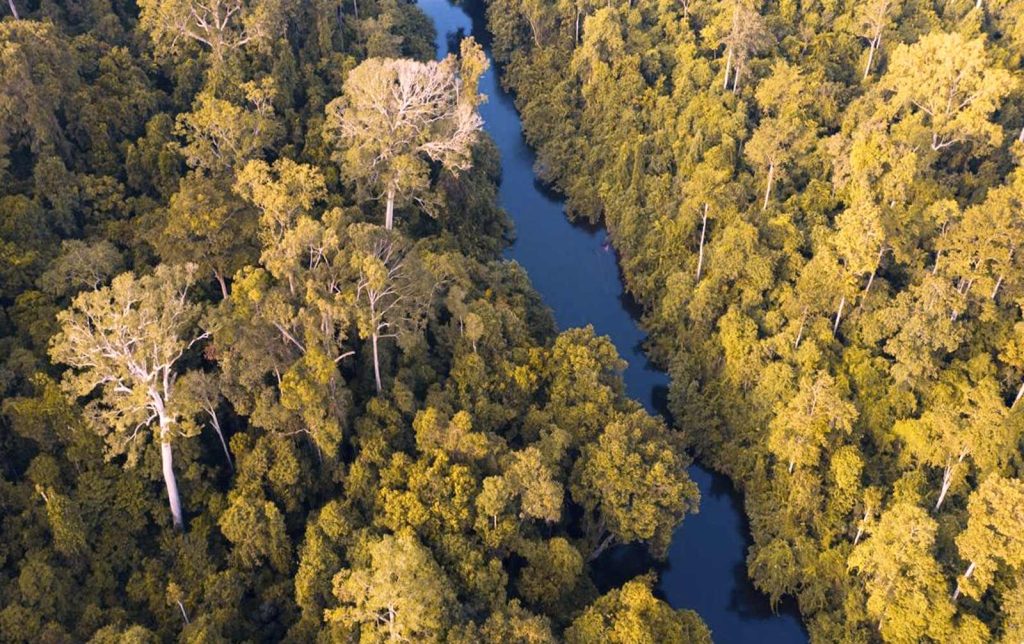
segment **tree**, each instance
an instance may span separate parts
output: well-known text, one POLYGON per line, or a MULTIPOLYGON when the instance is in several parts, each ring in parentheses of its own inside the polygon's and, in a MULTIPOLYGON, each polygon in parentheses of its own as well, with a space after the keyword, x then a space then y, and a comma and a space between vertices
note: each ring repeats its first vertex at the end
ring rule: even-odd
POLYGON ((699 490, 686 474, 684 452, 662 422, 641 411, 612 419, 595 443, 585 446, 573 472, 572 495, 588 512, 594 525, 591 535, 595 545, 589 559, 594 559, 615 541, 626 543, 639 540, 647 541, 654 552, 663 552, 669 544, 673 530, 687 512, 695 510, 699 502, 699 490))
POLYGON ((752 4, 746 0, 733 0, 730 12, 729 5, 723 5, 720 12, 708 27, 706 35, 724 45, 726 56, 723 84, 723 89, 729 89, 730 77, 732 75, 732 91, 737 91, 742 71, 746 71, 750 58, 772 44, 773 38, 765 23, 764 19, 752 4))
POLYGON ((410 641, 436 640, 442 638, 457 607, 456 597, 447 576, 428 550, 409 531, 372 540, 367 546, 366 562, 339 572, 333 579, 334 594, 340 602, 339 607, 325 611, 325 617, 328 621, 357 626, 362 636, 368 641, 388 639, 410 641))
POLYGON ((795 67, 782 61, 773 66, 772 75, 760 83, 755 95, 759 106, 766 115, 744 148, 744 152, 751 162, 766 169, 766 185, 762 209, 767 209, 774 181, 792 161, 810 152, 815 142, 814 127, 807 113, 816 100, 811 88, 820 84, 814 78, 808 79, 795 67))
POLYGON ((249 161, 236 175, 234 191, 259 209, 261 214, 259 225, 260 237, 264 247, 281 243, 287 231, 293 227, 297 219, 303 215, 310 215, 314 206, 326 198, 327 190, 324 177, 316 166, 301 164, 287 158, 280 158, 271 165, 261 160, 249 161))
POLYGON ((819 372, 812 378, 806 377, 801 380, 797 393, 771 422, 768 443, 769 450, 780 459, 788 463, 788 470, 791 474, 797 465, 814 468, 819 462, 822 452, 837 433, 850 433, 857 416, 856 407, 844 399, 833 378, 827 372, 819 372))
POLYGON ((227 281, 235 272, 255 259, 256 214, 246 203, 230 192, 222 182, 198 173, 191 173, 180 180, 179 189, 171 198, 165 216, 164 226, 160 234, 155 236, 154 245, 163 261, 171 263, 193 262, 201 272, 216 279, 225 300, 229 295, 227 281))
POLYGON ((41 276, 38 283, 41 289, 53 295, 60 296, 71 294, 83 289, 97 289, 106 283, 110 278, 123 270, 124 261, 122 255, 113 244, 105 240, 99 240, 91 243, 78 240, 63 240, 60 253, 41 276))
POLYGON ((953 611, 941 571, 933 555, 937 525, 923 509, 906 503, 898 503, 884 512, 868 538, 855 547, 848 560, 849 567, 863 577, 867 594, 867 612, 876 620, 882 636, 889 641, 919 641, 926 636, 939 641, 945 639, 953 611))
POLYGON ((917 419, 904 419, 896 422, 892 432, 905 441, 907 452, 922 463, 942 469, 942 477, 934 510, 940 509, 953 483, 963 478, 962 465, 966 467, 968 456, 982 472, 995 471, 1011 458, 1019 437, 1019 430, 1010 420, 997 383, 991 376, 974 374, 967 378, 964 374, 949 373, 946 377, 947 382, 937 387, 927 410, 917 419))
POLYGON ((422 324, 422 316, 434 293, 436 285, 431 283, 431 275, 420 262, 418 256, 398 234, 369 225, 361 227, 357 225, 350 229, 356 250, 352 257, 352 267, 357 273, 355 300, 357 304, 357 324, 361 337, 371 339, 376 390, 379 395, 383 389, 380 368, 379 341, 383 339, 400 339, 422 324))
MULTIPOLYGON (((61 111, 78 89, 80 80, 76 72, 77 68, 69 47, 52 23, 30 20, 0 21, 0 40, 4 45, 0 50, 0 153, 4 153, 8 144, 24 137, 34 152, 38 153, 46 149, 63 151, 66 142, 59 117, 61 111)), ((0 161, 0 171, 4 166, 4 161, 0 161)))
POLYGON ((858 35, 868 41, 869 47, 869 52, 863 75, 863 80, 868 79, 876 53, 880 47, 883 34, 890 26, 892 22, 891 14, 894 8, 898 8, 901 0, 872 0, 858 6, 857 13, 858 35))
POLYGON ((140 0, 140 26, 150 34, 158 53, 164 55, 181 53, 182 43, 191 41, 209 49, 218 65, 229 53, 247 46, 264 46, 274 41, 284 31, 287 3, 280 0, 140 0))
POLYGON ((901 45, 893 52, 887 74, 881 79, 881 86, 889 95, 889 103, 894 109, 906 111, 909 118, 920 124, 928 134, 927 138, 931 149, 936 151, 971 140, 997 146, 1002 139, 1001 129, 989 119, 1017 83, 1007 70, 990 66, 983 38, 967 40, 959 32, 928 34, 912 45, 901 45))
POLYGON ((185 524, 173 466, 172 442, 184 433, 176 428, 183 426, 182 410, 175 395, 176 365, 188 350, 209 336, 208 332, 194 329, 202 308, 188 300, 188 291, 194 280, 195 266, 161 266, 143 278, 127 272, 115 278, 110 286, 77 295, 69 308, 57 315, 61 330, 51 341, 50 354, 54 361, 69 365, 72 369, 64 374, 62 383, 67 392, 76 397, 98 395, 88 406, 94 427, 106 440, 108 453, 112 455, 127 453, 129 466, 136 463, 142 449, 137 437, 157 423, 155 438, 160 442, 162 469, 174 526, 181 530, 185 524))
POLYGON ((187 141, 181 150, 189 166, 205 174, 220 176, 242 168, 248 161, 261 157, 266 149, 272 145, 280 133, 280 127, 276 120, 272 103, 278 91, 272 78, 244 83, 241 88, 248 104, 243 106, 217 97, 210 91, 203 92, 196 98, 191 111, 177 116, 176 133, 187 141))
POLYGON ((611 591, 599 598, 574 620, 565 633, 565 639, 570 644, 587 644, 595 642, 608 642, 612 644, 654 644, 660 642, 690 642, 694 644, 709 644, 712 640, 708 629, 695 612, 687 610, 675 610, 654 596, 651 591, 652 581, 651 577, 642 577, 628 582, 620 588, 611 591))
POLYGON ((1024 492, 1024 482, 1018 479, 1006 478, 998 474, 990 474, 969 498, 967 528, 957 536, 956 543, 962 559, 969 562, 967 569, 959 579, 953 597, 954 602, 962 592, 978 600, 991 585, 995 574, 1001 565, 1019 574, 1024 568, 1024 492))
POLYGON ((437 162, 453 173, 469 170, 472 162, 471 149, 482 126, 482 120, 476 109, 478 77, 486 67, 486 60, 480 47, 470 38, 463 41, 461 67, 452 55, 439 62, 422 63, 413 60, 371 59, 363 62, 349 73, 342 95, 327 106, 326 134, 336 144, 335 159, 341 162, 346 175, 353 178, 364 193, 386 197, 385 227, 392 230, 395 206, 413 200, 423 203, 429 184, 429 160, 437 162))

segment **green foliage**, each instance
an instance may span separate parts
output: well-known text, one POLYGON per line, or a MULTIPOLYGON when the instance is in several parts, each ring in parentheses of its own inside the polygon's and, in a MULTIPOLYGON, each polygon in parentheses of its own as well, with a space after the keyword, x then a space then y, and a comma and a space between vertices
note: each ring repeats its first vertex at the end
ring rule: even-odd
MULTIPOLYGON (((569 216, 603 221, 621 258, 626 287, 643 307, 651 357, 671 371, 670 406, 674 421, 692 438, 702 461, 729 475, 745 496, 754 542, 747 559, 749 576, 775 602, 794 595, 814 641, 1012 641, 1018 632, 1019 569, 1002 535, 1017 504, 1012 492, 1024 473, 1020 411, 1024 365, 1019 319, 1024 283, 1020 252, 1020 29, 1005 20, 1020 13, 1019 3, 932 5, 913 2, 811 3, 538 3, 531 0, 491 0, 487 9, 494 50, 524 121, 524 135, 537 150, 539 175, 565 194, 569 216)), ((558 424, 589 441, 572 480, 588 480, 587 494, 572 495, 586 509, 614 505, 614 468, 636 459, 651 468, 636 446, 610 457, 622 442, 566 413, 558 424)), ((502 508, 509 491, 496 481, 488 484, 487 507, 502 508)), ((656 495, 647 490, 622 505, 636 511, 656 495)), ((498 513, 492 522, 495 539, 507 532, 498 513)), ((644 479, 630 475, 628 491, 644 479)), ((603 391, 590 379, 586 391, 603 391)))
MULTIPOLYGON (((434 30, 414 4, 389 0, 290 2, 275 0, 15 3, 20 19, 0 19, 0 540, 0 641, 409 641, 560 642, 574 616, 597 611, 594 552, 615 543, 643 542, 658 554, 697 499, 681 438, 625 397, 621 361, 612 343, 587 328, 559 333, 522 270, 501 258, 511 226, 496 201, 501 162, 495 144, 480 133, 478 84, 489 63, 481 47, 467 38, 458 56, 433 64, 434 30), (362 112, 366 91, 400 111, 391 84, 429 93, 426 119, 399 124, 362 112), (374 200, 391 186, 408 222, 399 232, 377 225, 374 200)), ((645 578, 620 612, 630 624, 654 615, 651 637, 707 638, 697 619, 655 599, 645 578)))

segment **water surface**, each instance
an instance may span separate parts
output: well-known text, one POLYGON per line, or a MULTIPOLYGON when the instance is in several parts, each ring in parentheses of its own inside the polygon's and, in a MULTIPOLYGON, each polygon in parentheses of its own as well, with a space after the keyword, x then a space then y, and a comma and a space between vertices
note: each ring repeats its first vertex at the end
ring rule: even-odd
MULTIPOLYGON (((500 87, 493 66, 480 80, 480 89, 489 99, 481 108, 486 130, 500 149, 503 173, 498 200, 515 223, 516 239, 505 255, 523 266, 562 329, 592 324, 598 334, 608 335, 629 365, 624 375, 628 394, 655 413, 662 409, 669 377, 651 365, 640 347, 645 337, 638 323, 638 310, 624 290, 617 259, 603 228, 572 224, 565 218, 562 200, 539 184, 532 169, 536 157, 523 138, 520 120, 511 96, 500 87)), ((666 565, 660 566, 659 594, 674 607, 696 610, 710 627, 716 642, 804 642, 808 639, 793 610, 772 614, 766 597, 753 588, 745 574, 745 558, 750 536, 739 498, 726 478, 695 464, 688 471, 701 490, 700 513, 688 516, 674 536, 666 565)), ((459 40, 473 34, 482 45, 489 42, 479 4, 456 6, 445 0, 418 0, 418 4, 436 26, 438 58, 458 50, 459 40)), ((634 549, 622 548, 598 559, 596 577, 616 586, 651 564, 634 549)))

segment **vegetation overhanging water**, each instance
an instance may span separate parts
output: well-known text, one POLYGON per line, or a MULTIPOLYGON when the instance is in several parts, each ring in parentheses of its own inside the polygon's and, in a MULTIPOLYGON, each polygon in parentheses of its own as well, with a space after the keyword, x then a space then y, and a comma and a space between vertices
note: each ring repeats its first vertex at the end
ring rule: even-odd
MULTIPOLYGON (((521 124, 512 97, 501 86, 494 66, 482 77, 480 89, 489 99, 481 108, 486 130, 501 152, 502 172, 499 200, 515 224, 516 239, 505 255, 523 266, 562 329, 591 324, 598 334, 608 335, 629 365, 624 376, 627 392, 653 413, 664 413, 668 376, 649 363, 641 347, 646 336, 638 324, 639 310, 624 289, 617 258, 603 228, 567 221, 561 199, 536 180, 533 166, 536 157, 523 138, 521 124)), ((660 573, 659 591, 673 607, 695 609, 712 630, 713 637, 720 642, 799 642, 807 639, 795 610, 786 602, 773 614, 766 597, 752 586, 746 574, 745 558, 750 536, 740 499, 728 479, 694 463, 689 473, 701 490, 700 513, 688 517, 676 533, 667 560, 660 573)), ((485 44, 488 40, 481 4, 453 5, 447 0, 419 0, 418 4, 436 26, 438 57, 457 51, 462 37, 472 35, 485 44)), ((599 574, 608 585, 619 584, 651 565, 639 551, 622 546, 598 560, 599 574)))

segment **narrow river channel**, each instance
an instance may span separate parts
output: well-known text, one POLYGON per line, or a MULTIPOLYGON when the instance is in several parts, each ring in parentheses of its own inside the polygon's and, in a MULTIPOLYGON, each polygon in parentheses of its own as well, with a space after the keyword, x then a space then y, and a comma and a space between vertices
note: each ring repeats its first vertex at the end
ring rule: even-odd
MULTIPOLYGON (((669 377, 649 364, 640 346, 645 337, 638 323, 638 312, 625 293, 615 254, 602 228, 571 224, 564 215, 562 201, 537 182, 533 170, 535 155, 523 140, 521 124, 511 96, 502 89, 493 66, 481 80, 481 90, 489 99, 481 108, 486 130, 500 149, 503 172, 499 201, 515 223, 516 239, 505 255, 523 266, 562 329, 592 324, 598 334, 608 335, 629 365, 624 376, 628 393, 655 414, 662 409, 669 377)), ((667 563, 660 567, 659 592, 673 607, 695 609, 711 628, 715 642, 804 642, 808 639, 793 609, 772 613, 766 597, 753 588, 745 574, 745 558, 750 539, 740 500, 727 479, 695 464, 689 472, 701 489, 700 513, 688 516, 674 536, 667 563)), ((437 31, 438 57, 457 50, 460 39, 471 34, 486 47, 489 40, 479 4, 460 6, 445 0, 418 0, 418 5, 432 19, 437 31)), ((598 560, 600 578, 619 583, 643 570, 650 563, 625 547, 598 560)))

